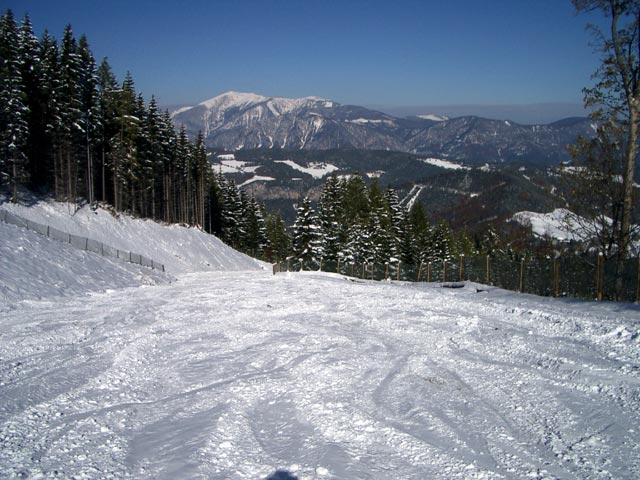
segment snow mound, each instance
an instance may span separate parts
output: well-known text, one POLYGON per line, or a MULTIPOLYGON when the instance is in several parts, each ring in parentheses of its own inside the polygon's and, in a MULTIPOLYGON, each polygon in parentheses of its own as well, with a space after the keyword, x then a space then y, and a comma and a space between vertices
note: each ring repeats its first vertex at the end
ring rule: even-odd
POLYGON ((166 271, 171 274, 209 270, 226 271, 256 270, 265 267, 262 263, 229 247, 216 237, 205 233, 197 229, 178 225, 163 225, 154 221, 133 218, 125 215, 115 215, 110 211, 100 208, 94 210, 87 206, 76 211, 73 204, 45 201, 40 201, 31 206, 4 203, 0 207, 22 217, 35 222, 51 226, 65 232, 93 239, 115 248, 138 253, 165 265, 166 271))

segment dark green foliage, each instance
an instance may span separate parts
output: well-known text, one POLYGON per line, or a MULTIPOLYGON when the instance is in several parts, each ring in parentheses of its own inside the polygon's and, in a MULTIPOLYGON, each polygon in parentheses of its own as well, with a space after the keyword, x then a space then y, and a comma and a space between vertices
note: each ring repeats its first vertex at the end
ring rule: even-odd
POLYGON ((244 202, 248 210, 225 214, 221 211, 237 191, 235 186, 220 185, 211 170, 201 134, 191 143, 182 129, 177 136, 169 113, 160 111, 153 96, 147 104, 136 88, 130 72, 119 85, 106 59, 97 66, 85 35, 77 41, 70 26, 66 27, 59 45, 46 31, 41 40, 35 38, 29 17, 19 29, 11 12, 7 11, 0 19, 0 187, 16 199, 19 188, 26 187, 71 202, 110 202, 115 209, 169 222, 181 222, 223 235, 238 246, 245 232, 251 231, 251 239, 245 241, 244 248, 261 254, 269 247, 262 210, 254 201, 244 202))

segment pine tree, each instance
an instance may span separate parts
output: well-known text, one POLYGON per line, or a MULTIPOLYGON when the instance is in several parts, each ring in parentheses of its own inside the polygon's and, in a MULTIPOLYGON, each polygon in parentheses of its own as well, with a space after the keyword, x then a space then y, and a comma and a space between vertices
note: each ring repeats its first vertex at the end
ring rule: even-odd
POLYGON ((24 88, 26 105, 28 112, 26 118, 28 129, 28 140, 25 151, 28 159, 28 168, 31 188, 35 189, 46 186, 47 180, 47 154, 48 147, 46 137, 46 126, 45 119, 46 99, 43 95, 42 82, 44 78, 42 70, 41 47, 40 42, 34 34, 32 25, 29 17, 25 16, 19 32, 19 53, 21 61, 21 75, 24 88))
POLYGON ((61 105, 60 98, 60 57, 58 45, 55 39, 45 31, 40 41, 40 49, 39 53, 40 63, 40 93, 42 105, 42 117, 41 121, 43 128, 36 134, 41 142, 38 154, 34 152, 37 170, 34 166, 34 182, 47 190, 53 189, 56 194, 61 190, 58 184, 60 179, 57 170, 58 159, 57 154, 57 136, 59 129, 61 105))
POLYGON ((80 160, 82 153, 82 147, 85 143, 85 135, 81 125, 83 123, 81 86, 79 80, 82 74, 82 67, 77 44, 70 25, 66 26, 60 49, 59 114, 55 128, 55 138, 57 157, 58 190, 56 194, 56 198, 76 201, 78 178, 80 174, 80 160))
POLYGON ((320 240, 318 220, 309 198, 305 197, 296 212, 297 216, 293 226, 293 252, 297 259, 307 262, 311 262, 318 263, 322 255, 322 250, 320 240))
POLYGON ((26 103, 25 88, 21 74, 20 43, 18 29, 10 9, 0 20, 0 165, 0 185, 5 184, 12 186, 12 201, 17 201, 18 187, 25 184, 28 180, 27 158, 28 124, 27 120, 29 112, 26 103))
POLYGON ((336 176, 332 175, 324 184, 319 206, 319 218, 321 239, 325 261, 334 261, 338 260, 341 249, 341 227, 340 220, 341 214, 340 210, 341 184, 336 176))
POLYGON ((97 136, 98 140, 99 175, 100 197, 105 202, 109 200, 116 206, 115 192, 113 188, 115 176, 115 164, 110 162, 115 160, 112 151, 120 129, 117 122, 118 112, 118 97, 120 93, 120 88, 109 64, 107 58, 104 58, 97 70, 98 112, 99 120, 97 124, 98 128, 97 136))
POLYGON ((280 213, 268 215, 266 219, 266 229, 272 256, 269 260, 277 262, 285 259, 291 254, 291 240, 288 235, 280 213))
POLYGON ((81 35, 78 44, 78 53, 80 65, 79 92, 81 102, 80 107, 81 114, 79 125, 83 135, 83 150, 85 161, 85 182, 88 202, 93 205, 95 198, 95 183, 94 148, 98 140, 100 115, 98 101, 97 85, 98 81, 96 64, 85 35, 81 35))

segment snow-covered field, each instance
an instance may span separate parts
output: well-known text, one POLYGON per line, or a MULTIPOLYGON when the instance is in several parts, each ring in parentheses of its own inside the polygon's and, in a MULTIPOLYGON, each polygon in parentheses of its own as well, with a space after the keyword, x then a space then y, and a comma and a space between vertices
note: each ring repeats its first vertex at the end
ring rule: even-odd
MULTIPOLYGON (((444 289, 437 285, 355 281, 337 275, 308 272, 272 275, 264 270, 226 271, 224 266, 217 271, 181 272, 173 282, 143 287, 126 287, 65 297, 52 293, 42 299, 0 303, 0 477, 59 478, 164 478, 263 479, 281 469, 300 479, 632 479, 640 476, 640 309, 635 305, 538 298, 471 284, 461 289, 444 289)), ((42 238, 37 256, 52 255, 62 244, 42 238)), ((70 266, 88 261, 62 250, 70 266)), ((183 256, 189 258, 189 243, 184 243, 183 256)))

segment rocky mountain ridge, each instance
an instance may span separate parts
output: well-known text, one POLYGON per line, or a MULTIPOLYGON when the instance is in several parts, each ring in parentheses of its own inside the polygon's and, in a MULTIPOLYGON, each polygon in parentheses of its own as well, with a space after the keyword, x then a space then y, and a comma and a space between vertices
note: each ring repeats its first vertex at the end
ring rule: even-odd
POLYGON ((544 165, 554 164, 568 158, 567 146, 579 137, 593 135, 592 121, 586 118, 572 118, 544 125, 521 125, 513 122, 470 116, 447 119, 426 114, 418 117, 399 118, 362 107, 342 104, 318 97, 292 99, 264 96, 251 93, 228 92, 193 106, 180 108, 171 114, 176 126, 184 125, 190 137, 203 132, 207 147, 230 151, 250 149, 317 150, 342 149, 391 150, 441 157, 473 164, 512 162, 516 161, 544 165))

